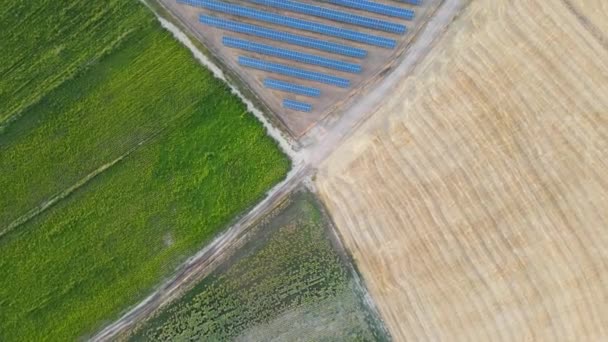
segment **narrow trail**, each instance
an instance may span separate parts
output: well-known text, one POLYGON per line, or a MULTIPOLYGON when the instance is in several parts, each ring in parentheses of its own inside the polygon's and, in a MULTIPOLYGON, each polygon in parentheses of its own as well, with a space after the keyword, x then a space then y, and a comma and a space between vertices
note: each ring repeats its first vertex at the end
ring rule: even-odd
MULTIPOLYGON (((314 173, 318 165, 322 162, 367 119, 371 116, 397 83, 410 74, 421 59, 428 54, 436 40, 446 29, 465 4, 464 0, 446 0, 413 43, 407 54, 396 68, 374 89, 365 95, 342 115, 339 120, 326 129, 324 133, 313 138, 316 142, 296 152, 280 131, 272 126, 259 110, 235 88, 230 84, 231 89, 245 102, 254 115, 264 124, 270 135, 277 140, 280 145, 292 159, 293 167, 284 181, 278 184, 267 194, 266 198, 243 217, 195 255, 188 259, 172 277, 145 299, 126 313, 118 320, 107 326, 89 340, 96 341, 110 341, 131 329, 153 312, 177 297, 182 289, 192 284, 213 270, 213 266, 222 260, 223 254, 240 241, 249 228, 277 205, 292 191, 309 179, 314 173)), ((199 51, 184 33, 174 25, 156 14, 163 27, 172 32, 176 38, 190 49, 199 62, 212 70, 217 77, 226 81, 222 71, 199 51)))
POLYGON ((100 166, 72 185, 65 189, 55 194, 48 199, 23 214, 6 226, 7 227, 0 228, 0 238, 22 225, 28 222, 52 207, 75 192, 106 171, 118 164, 137 150, 148 141, 154 138, 156 134, 153 135, 137 143, 123 154, 112 160, 100 166))
POLYGON ((113 339, 129 329, 160 307, 179 296, 181 289, 199 279, 210 271, 209 266, 221 260, 222 256, 234 244, 244 237, 244 232, 261 217, 274 208, 276 204, 299 185, 302 179, 310 173, 310 168, 300 164, 291 171, 286 179, 275 187, 266 198, 230 228, 215 239, 195 255, 188 259, 174 276, 143 301, 124 315, 117 321, 107 327, 90 339, 94 341, 108 341, 113 339))
POLYGON ((76 183, 53 196, 49 199, 38 205, 13 221, 7 226, 1 229, 0 230, 0 238, 20 226, 26 223, 67 197, 74 192, 105 171, 117 164, 129 155, 132 151, 132 150, 101 166, 83 178, 77 181, 76 183))

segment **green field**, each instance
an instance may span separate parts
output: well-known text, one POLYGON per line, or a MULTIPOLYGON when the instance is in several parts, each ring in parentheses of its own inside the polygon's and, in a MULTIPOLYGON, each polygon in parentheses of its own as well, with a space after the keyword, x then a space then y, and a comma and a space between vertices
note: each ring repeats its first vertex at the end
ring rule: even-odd
MULTIPOLYGON (((197 106, 207 98, 224 97, 225 89, 207 73, 198 70, 187 51, 173 41, 169 34, 162 32, 149 12, 136 1, 123 0, 102 8, 114 6, 123 13, 111 16, 119 18, 127 14, 124 20, 132 26, 116 23, 116 28, 100 27, 111 35, 124 36, 126 32, 130 32, 119 44, 108 47, 112 52, 77 76, 45 96, 35 104, 22 109, 21 119, 11 123, 0 136, 0 175, 0 186, 3 194, 0 198, 0 227, 5 228, 38 206, 105 164, 121 156, 169 126, 171 122, 184 116, 193 115, 195 108, 207 115, 219 114, 221 107, 197 106)), ((9 72, 7 79, 1 78, 2 89, 0 97, 4 97, 7 89, 20 88, 20 79, 29 73, 9 72)), ((41 12, 33 1, 30 9, 36 12, 25 17, 47 17, 59 9, 56 1, 41 12)), ((68 65, 41 62, 35 59, 36 55, 32 52, 31 68, 36 69, 42 64, 42 69, 57 67, 54 71, 60 74, 68 65)), ((47 90, 35 76, 29 86, 30 92, 44 94, 47 90)), ((98 36, 90 34, 82 36, 91 46, 96 46, 98 36)), ((75 16, 84 21, 91 10, 75 16)), ((47 49, 53 50, 58 42, 50 40, 47 49)), ((14 101, 6 99, 0 103, 9 107, 14 101)), ((92 4, 91 8, 102 12, 99 5, 92 4)), ((18 101, 20 96, 7 96, 18 101)), ((77 1, 90 4, 95 2, 77 1)))
POLYGON ((135 1, 111 0, 93 2, 79 1, 54 1, 50 0, 18 1, 0 0, 0 57, 2 61, 0 65, 0 128, 3 123, 13 117, 18 116, 29 106, 43 98, 47 93, 78 73, 87 69, 103 56, 124 43, 131 34, 149 25, 150 17, 135 1))
POLYGON ((270 219, 256 227, 248 242, 216 271, 198 284, 178 301, 172 304, 138 330, 130 340, 137 341, 212 341, 245 340, 265 341, 276 340, 343 341, 370 341, 385 340, 387 336, 374 311, 364 303, 362 289, 353 276, 344 256, 339 253, 328 237, 328 227, 324 217, 309 193, 299 193, 281 209, 277 209, 270 219))
POLYGON ((142 299, 190 255, 200 248, 239 214, 257 202, 270 187, 284 177, 290 165, 288 160, 245 107, 224 85, 194 61, 191 54, 162 29, 148 10, 136 0, 104 1, 0 1, 1 54, 5 62, 0 69, 0 119, 4 123, 0 132, 0 300, 0 341, 72 340, 92 333, 142 299), (36 211, 59 194, 61 199, 41 213, 36 211), (82 180, 100 170, 104 170, 89 181, 82 180), (75 191, 61 194, 72 187, 75 191))

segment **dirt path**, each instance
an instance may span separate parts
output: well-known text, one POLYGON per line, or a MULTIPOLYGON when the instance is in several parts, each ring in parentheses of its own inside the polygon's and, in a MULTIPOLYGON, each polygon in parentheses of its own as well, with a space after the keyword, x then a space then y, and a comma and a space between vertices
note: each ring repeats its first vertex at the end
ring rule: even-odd
MULTIPOLYGON (((266 126, 270 135, 276 139, 293 161, 294 167, 285 180, 274 187, 263 201, 222 234, 186 262, 175 275, 148 297, 130 310, 117 321, 107 326, 90 339, 94 341, 109 341, 126 332, 159 308, 178 297, 182 290, 211 272, 216 264, 222 260, 224 253, 239 242, 248 228, 275 207, 289 193, 312 176, 317 166, 324 160, 372 114, 395 85, 410 73, 422 58, 426 56, 436 40, 443 32, 463 6, 463 0, 446 0, 434 17, 420 34, 396 69, 376 88, 364 96, 343 114, 339 121, 320 129, 309 138, 313 141, 308 147, 296 152, 280 132, 276 130, 250 102, 232 86, 233 91, 246 103, 250 109, 266 126)), ((224 80, 222 71, 204 56, 176 26, 159 17, 163 26, 174 34, 176 38, 186 45, 201 63, 212 70, 216 76, 224 80)))
POLYGON ((298 186, 303 178, 310 173, 310 168, 301 164, 290 172, 286 180, 279 184, 270 192, 266 198, 235 224, 200 251, 189 259, 173 277, 143 301, 124 315, 117 321, 105 328, 93 337, 91 341, 105 341, 112 340, 132 327, 157 309, 179 296, 181 290, 200 279, 214 269, 213 265, 222 260, 223 254, 242 239, 247 228, 251 226, 259 219, 270 211, 288 194, 298 186))

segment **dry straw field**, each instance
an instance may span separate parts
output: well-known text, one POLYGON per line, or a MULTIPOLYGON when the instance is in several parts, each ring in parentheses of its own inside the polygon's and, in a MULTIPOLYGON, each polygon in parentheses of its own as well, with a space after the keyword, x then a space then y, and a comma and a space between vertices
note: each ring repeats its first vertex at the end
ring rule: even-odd
POLYGON ((373 117, 321 166, 316 183, 395 340, 600 340, 608 338, 608 73, 607 27, 608 7, 605 1, 519 0, 473 0, 413 74, 402 82, 373 117))

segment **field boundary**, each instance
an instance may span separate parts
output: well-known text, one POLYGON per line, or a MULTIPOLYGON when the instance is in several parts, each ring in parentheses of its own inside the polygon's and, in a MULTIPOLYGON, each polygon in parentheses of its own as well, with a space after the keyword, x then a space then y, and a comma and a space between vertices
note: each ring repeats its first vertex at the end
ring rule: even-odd
POLYGON ((294 161, 298 160, 297 152, 300 146, 296 140, 295 141, 291 135, 284 133, 288 131, 285 124, 275 115, 270 115, 271 111, 244 82, 219 59, 202 44, 198 38, 193 37, 192 29, 187 25, 185 20, 180 19, 159 0, 139 0, 150 9, 164 28, 172 33, 177 40, 191 51, 197 61, 212 72, 216 78, 221 80, 230 87, 233 93, 239 97, 246 105, 248 110, 263 124, 269 135, 277 141, 285 153, 294 161))
MULTIPOLYGON (((457 15, 469 2, 460 0, 444 0, 432 19, 425 24, 416 40, 412 41, 412 46, 399 61, 399 65, 384 78, 376 88, 360 97, 338 120, 328 127, 328 134, 293 153, 298 157, 292 165, 292 169, 284 180, 271 189, 264 198, 242 216, 237 219, 211 241, 177 268, 175 272, 155 289, 141 302, 125 310, 120 318, 106 326, 89 338, 93 341, 107 341, 120 337, 143 320, 148 320, 149 314, 165 306, 182 293, 184 287, 213 271, 213 267, 224 258, 224 253, 235 245, 246 231, 266 213, 271 211, 288 194, 305 182, 312 183, 311 179, 316 171, 316 166, 324 160, 338 146, 375 113, 375 109, 381 102, 378 96, 385 93, 394 84, 396 79, 409 75, 413 67, 431 51, 434 44, 447 29, 457 15)), ((181 31, 196 51, 207 60, 215 61, 214 56, 208 57, 201 52, 199 40, 193 40, 185 33, 181 31)), ((151 8, 160 20, 170 21, 161 17, 157 9, 151 8)), ((309 185, 310 192, 318 196, 318 192, 309 185)), ((155 0, 148 0, 160 6, 160 10, 166 10, 155 0)), ((220 72, 222 63, 213 64, 220 72)), ((229 78, 232 73, 228 72, 223 75, 229 78)), ((232 88, 235 84, 229 84, 232 88)))
POLYGON ((344 240, 342 235, 334 221, 329 210, 318 194, 317 190, 311 182, 307 182, 298 189, 294 190, 293 193, 304 191, 308 192, 312 197, 311 202, 317 207, 327 224, 327 237, 330 241, 333 247, 343 260, 343 263, 350 273, 356 286, 356 290, 360 295, 359 299, 363 301, 363 305, 367 307, 374 315, 375 326, 379 328, 384 335, 388 337, 390 342, 391 335, 381 314, 377 305, 370 294, 360 271, 351 252, 348 249, 343 242, 344 240))
MULTIPOLYGON (((72 71, 65 74, 60 82, 51 87, 43 94, 26 104, 19 110, 15 111, 4 119, 0 121, 0 134, 3 134, 10 125, 21 118, 24 113, 29 109, 35 106, 48 96, 67 82, 73 80, 82 74, 89 70, 89 68, 120 47, 135 30, 135 28, 126 32, 115 41, 104 49, 92 59, 75 67, 72 71)), ((62 75, 57 75, 57 77, 62 77, 62 75)))
POLYGON ((286 179, 276 185, 267 193, 266 197, 237 221, 231 224, 212 240, 204 245, 201 250, 182 263, 170 277, 164 281, 143 300, 134 306, 127 309, 119 319, 103 328, 90 338, 91 341, 108 341, 120 336, 144 320, 148 318, 150 314, 172 302, 182 293, 184 285, 194 282, 213 271, 215 267, 223 260, 225 252, 233 247, 233 244, 238 242, 248 230, 251 227, 284 200, 293 190, 299 186, 301 178, 310 173, 310 168, 300 165, 289 172, 286 179))
POLYGON ((15 229, 33 219, 58 203, 69 196, 76 191, 101 174, 126 158, 136 150, 144 143, 150 139, 148 139, 138 144, 122 155, 111 161, 101 166, 81 179, 71 186, 63 190, 24 214, 12 222, 6 227, 0 230, 0 239, 15 229))

